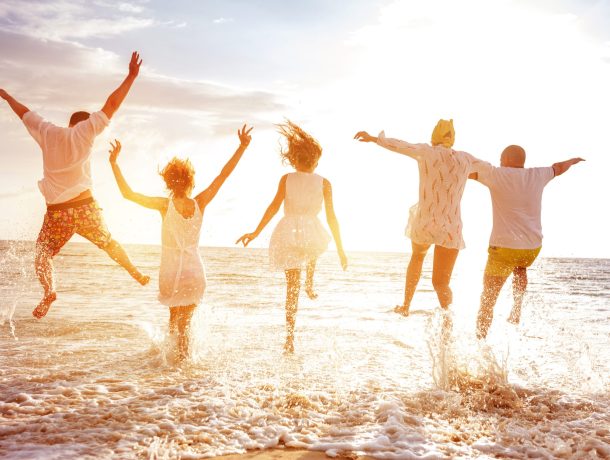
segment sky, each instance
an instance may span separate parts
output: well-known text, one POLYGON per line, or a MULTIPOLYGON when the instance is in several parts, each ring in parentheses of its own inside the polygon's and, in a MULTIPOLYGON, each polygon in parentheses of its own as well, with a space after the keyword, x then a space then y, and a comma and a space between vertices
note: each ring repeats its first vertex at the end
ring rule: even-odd
MULTIPOLYGON (((608 203, 610 195, 608 137, 610 118, 610 1, 532 0, 352 0, 348 1, 214 0, 153 1, 3 0, 0 4, 0 86, 34 111, 62 126, 75 110, 97 111, 125 76, 131 51, 139 50, 144 62, 138 79, 108 129, 96 141, 93 151, 94 194, 102 207, 110 231, 119 242, 160 244, 160 215, 121 198, 108 162, 109 140, 119 139, 124 147, 119 162, 130 185, 138 192, 163 196, 166 192, 157 171, 173 156, 190 158, 196 169, 197 192, 208 185, 238 146, 236 131, 244 122, 254 126, 252 142, 239 165, 205 213, 202 246, 231 246, 242 233, 253 231, 277 189, 278 180, 291 169, 281 164, 275 124, 288 117, 316 137, 324 149, 317 171, 333 184, 334 200, 346 250, 406 251, 410 244, 403 235, 409 207, 417 202, 417 163, 409 158, 352 139, 357 130, 379 133, 412 142, 427 142, 438 118, 453 118, 456 131, 456 148, 498 165, 503 147, 519 143, 527 152, 526 166, 546 166, 578 155, 587 159, 547 185, 543 200, 544 256, 610 257, 608 203)), ((6 103, 0 109, 0 162, 0 239, 36 239, 46 207, 36 185, 42 174, 41 151, 6 103)), ((488 191, 479 183, 469 182, 461 204, 467 250, 484 255, 491 229, 491 205, 488 191)), ((279 215, 252 245, 265 248, 279 215)))

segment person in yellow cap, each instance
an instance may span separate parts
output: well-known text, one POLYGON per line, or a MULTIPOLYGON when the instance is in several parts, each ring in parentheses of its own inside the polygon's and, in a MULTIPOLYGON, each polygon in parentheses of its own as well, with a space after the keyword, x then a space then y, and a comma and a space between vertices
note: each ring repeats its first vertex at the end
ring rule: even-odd
POLYGON ((358 132, 354 138, 362 142, 374 142, 380 146, 415 159, 418 163, 419 173, 419 201, 410 209, 406 235, 412 241, 412 252, 407 270, 403 303, 395 308, 395 312, 407 316, 413 296, 420 278, 424 258, 431 245, 435 245, 433 265, 432 283, 442 308, 447 310, 452 301, 452 292, 449 285, 454 265, 460 249, 465 247, 462 235, 462 227, 460 204, 466 182, 475 164, 481 161, 466 152, 454 150, 455 133, 452 120, 440 120, 436 124, 431 137, 431 144, 414 144, 386 137, 383 130, 377 138, 364 131, 358 132))
POLYGON ((477 163, 470 178, 478 181, 489 188, 492 201, 493 217, 493 224, 488 251, 488 258, 484 275, 484 285, 477 320, 477 338, 484 339, 493 320, 493 310, 500 291, 509 276, 513 273, 513 291, 514 305, 508 320, 515 325, 519 323, 523 299, 527 285, 527 268, 532 265, 541 250, 542 238, 541 215, 541 201, 544 188, 553 178, 566 172, 571 166, 584 160, 580 158, 575 158, 554 164, 550 167, 524 168, 526 156, 525 150, 517 145, 509 145, 501 154, 500 167, 495 167, 486 162, 477 163))

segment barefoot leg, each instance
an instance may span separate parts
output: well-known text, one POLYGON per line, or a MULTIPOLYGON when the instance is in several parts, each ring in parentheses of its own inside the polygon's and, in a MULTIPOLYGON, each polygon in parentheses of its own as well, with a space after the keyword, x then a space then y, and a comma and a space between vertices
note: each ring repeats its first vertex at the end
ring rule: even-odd
POLYGON ((508 319, 508 322, 517 325, 520 321, 521 311, 523 300, 528 283, 527 272, 527 268, 523 267, 516 267, 513 272, 513 294, 514 304, 508 319))
POLYGON ((412 251, 406 273, 405 282, 404 299, 403 304, 396 307, 393 311, 408 317, 410 305, 420 278, 424 259, 429 246, 430 245, 422 245, 412 242, 412 251))
POLYGON ((434 254, 432 281, 433 286, 437 294, 441 308, 448 309, 453 300, 450 284, 452 273, 459 251, 458 249, 451 249, 436 245, 435 247, 434 254))
POLYGON ((305 289, 306 293, 310 299, 315 300, 318 296, 314 289, 314 279, 313 281, 315 271, 316 263, 316 259, 312 259, 307 265, 306 270, 306 274, 305 289))
POLYGON ((57 296, 55 290, 52 259, 61 249, 72 236, 74 231, 69 218, 63 219, 69 214, 61 212, 57 213, 51 212, 46 212, 43 224, 37 239, 35 251, 35 272, 44 290, 43 299, 32 312, 33 316, 39 319, 46 315, 52 303, 56 300, 57 296))
POLYGON ((177 351, 177 356, 179 361, 182 361, 189 357, 190 351, 190 345, 191 319, 196 306, 194 305, 188 305, 190 306, 172 307, 176 312, 177 351))
POLYGON ((142 285, 146 285, 150 281, 150 277, 142 274, 132 263, 125 251, 119 243, 112 239, 111 241, 104 249, 105 251, 111 258, 128 271, 131 276, 142 285))
POLYGON ((482 339, 486 337, 488 330, 491 325, 493 318, 493 310, 500 292, 507 278, 502 276, 493 276, 485 274, 484 277, 484 285, 482 295, 481 293, 480 307, 477 318, 477 338, 482 339))
POLYGON ((298 309, 298 299, 300 288, 300 282, 301 270, 296 269, 285 271, 287 283, 286 306, 286 327, 287 335, 284 348, 286 353, 290 353, 294 352, 294 335, 297 307, 298 309))

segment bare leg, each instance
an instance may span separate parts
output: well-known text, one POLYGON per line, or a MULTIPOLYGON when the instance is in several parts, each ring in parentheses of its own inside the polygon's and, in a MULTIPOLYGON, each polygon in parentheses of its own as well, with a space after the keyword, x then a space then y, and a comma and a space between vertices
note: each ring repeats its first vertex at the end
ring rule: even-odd
POLYGON ((169 330, 170 335, 173 336, 177 336, 178 329, 177 320, 178 317, 177 312, 177 308, 173 307, 170 307, 169 330))
POLYGON ((190 352, 189 348, 190 341, 191 319, 196 306, 194 305, 175 307, 170 308, 170 331, 172 328, 172 313, 174 313, 174 323, 173 328, 176 335, 177 346, 176 353, 178 361, 182 361, 188 358, 190 352))
POLYGON ((508 277, 484 275, 484 285, 480 303, 480 307, 477 318, 477 338, 481 339, 485 338, 493 319, 493 310, 497 301, 498 296, 507 278, 508 277))
POLYGON ((450 304, 452 303, 452 292, 449 286, 453 270, 459 251, 458 249, 451 249, 436 245, 434 251, 433 269, 432 278, 432 283, 438 297, 440 305, 443 309, 448 309, 450 304))
POLYGON ((316 259, 312 259, 307 265, 306 270, 306 274, 305 289, 306 293, 310 299, 314 300, 319 296, 314 290, 314 286, 313 288, 314 283, 313 279, 316 265, 316 259))
POLYGON ((287 283, 286 304, 286 327, 287 335, 284 349, 286 353, 294 353, 294 334, 296 315, 298 304, 298 300, 300 288, 300 282, 301 270, 297 269, 285 271, 287 283))
POLYGON ((513 272, 513 292, 514 304, 508 319, 508 322, 516 325, 519 324, 521 313, 522 304, 528 282, 527 275, 527 267, 516 267, 513 272))
POLYGON ((405 287, 403 304, 396 307, 393 311, 408 317, 410 305, 420 278, 424 259, 429 246, 427 245, 422 245, 412 242, 412 252, 407 269, 405 280, 405 287))
POLYGON ((52 257, 43 244, 36 244, 35 266, 35 270, 39 280, 43 287, 44 291, 43 299, 32 312, 33 316, 39 319, 45 316, 51 305, 57 298, 54 285, 52 257))
POLYGON ((150 281, 150 277, 142 274, 131 262, 128 256, 120 244, 113 239, 104 249, 105 251, 111 258, 128 271, 131 276, 142 285, 146 285, 150 281))

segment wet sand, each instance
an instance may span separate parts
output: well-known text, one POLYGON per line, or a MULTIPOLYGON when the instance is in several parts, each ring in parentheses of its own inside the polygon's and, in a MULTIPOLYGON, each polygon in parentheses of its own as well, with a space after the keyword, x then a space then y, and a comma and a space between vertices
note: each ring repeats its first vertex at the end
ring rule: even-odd
POLYGON ((323 452, 312 451, 300 449, 284 448, 286 449, 271 449, 250 451, 244 454, 235 454, 213 457, 218 460, 323 460, 331 458, 346 460, 366 460, 372 457, 360 456, 352 452, 343 452, 338 454, 334 457, 329 457, 323 452))

